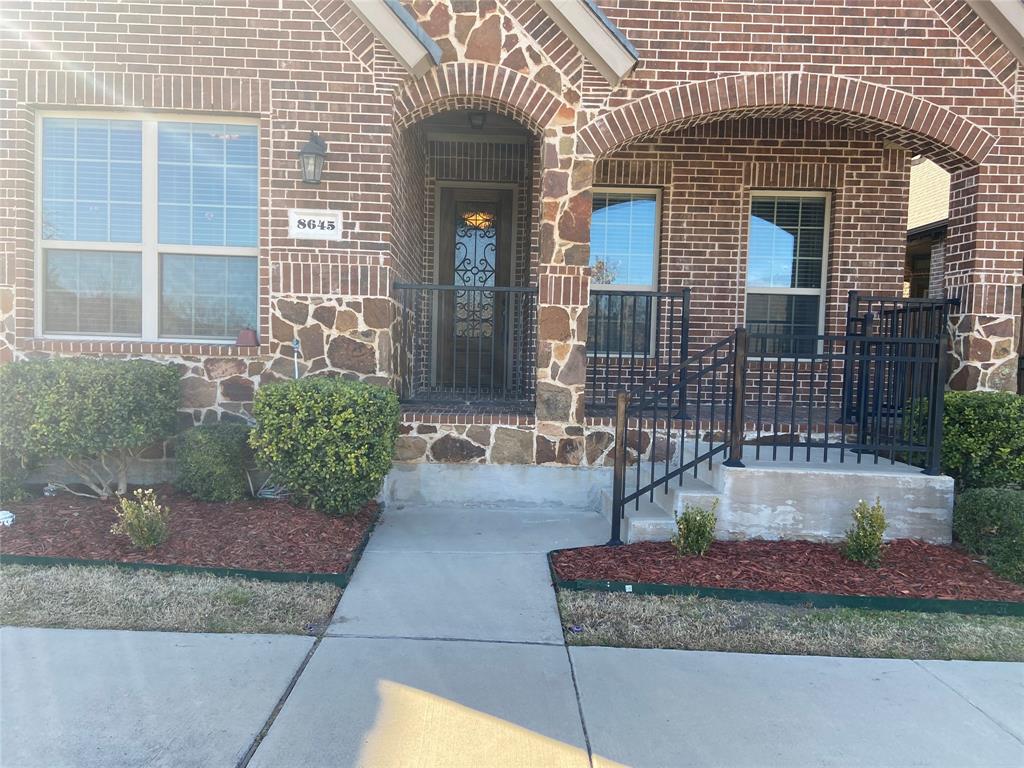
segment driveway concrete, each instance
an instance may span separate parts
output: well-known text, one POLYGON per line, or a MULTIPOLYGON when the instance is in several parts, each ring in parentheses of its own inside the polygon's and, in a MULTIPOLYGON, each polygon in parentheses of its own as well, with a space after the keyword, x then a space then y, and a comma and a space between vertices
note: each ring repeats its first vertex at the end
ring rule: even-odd
POLYGON ((471 768, 499 765, 587 767, 589 763, 565 647, 481 642, 328 638, 322 642, 251 763, 250 768, 374 766, 465 766, 471 768))
POLYGON ((6 768, 109 768, 145 766, 187 767, 234 766, 248 750, 313 643, 312 638, 289 636, 183 634, 179 633, 15 628, 0 628, 0 763, 6 768))
POLYGON ((959 670, 974 685, 985 681, 996 690, 989 695, 990 708, 967 700, 915 662, 904 660, 830 658, 586 647, 570 649, 582 707, 594 754, 594 766, 608 766, 607 759, 641 767, 722 766, 760 768, 801 768, 805 766, 920 766, 1016 768, 1024 764, 1024 744, 997 721, 1007 717, 1024 722, 1019 691, 1024 664, 985 665, 976 677, 969 665, 959 670))

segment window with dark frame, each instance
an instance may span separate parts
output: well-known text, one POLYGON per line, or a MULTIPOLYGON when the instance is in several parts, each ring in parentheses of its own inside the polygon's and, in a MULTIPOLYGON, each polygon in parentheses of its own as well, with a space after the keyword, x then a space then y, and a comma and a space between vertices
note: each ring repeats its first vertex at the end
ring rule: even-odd
POLYGON ((793 356, 812 354, 817 348, 817 335, 821 333, 827 242, 828 195, 824 193, 796 193, 758 192, 751 196, 748 238, 746 305, 745 322, 752 335, 749 354, 767 356, 793 356))
POLYGON ((633 356, 649 354, 652 345, 656 312, 656 298, 642 292, 655 291, 657 284, 657 265, 659 198, 657 190, 626 188, 596 188, 593 193, 590 258, 592 291, 589 310, 588 348, 593 354, 633 356))

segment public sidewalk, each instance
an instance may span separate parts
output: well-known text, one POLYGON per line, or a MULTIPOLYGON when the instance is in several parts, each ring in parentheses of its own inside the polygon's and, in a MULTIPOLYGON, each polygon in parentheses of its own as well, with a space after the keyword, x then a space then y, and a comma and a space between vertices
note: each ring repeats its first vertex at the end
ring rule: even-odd
POLYGON ((0 766, 257 766, 268 768, 347 766, 736 766, 794 768, 805 766, 1013 766, 1024 765, 1024 664, 820 658, 563 646, 545 555, 551 548, 600 542, 608 535, 601 517, 576 510, 407 507, 386 510, 325 637, 241 636, 23 629, 0 630, 0 766))

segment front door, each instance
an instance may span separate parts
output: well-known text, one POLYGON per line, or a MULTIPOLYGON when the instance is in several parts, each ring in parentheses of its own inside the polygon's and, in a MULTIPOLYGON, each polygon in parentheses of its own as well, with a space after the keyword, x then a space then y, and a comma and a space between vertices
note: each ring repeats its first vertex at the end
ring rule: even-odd
POLYGON ((503 389, 508 375, 505 352, 509 325, 509 296, 493 288, 509 287, 512 256, 512 194, 510 190, 454 187, 443 187, 438 212, 438 283, 454 288, 439 294, 437 338, 434 371, 435 386, 447 391, 485 397, 503 389))

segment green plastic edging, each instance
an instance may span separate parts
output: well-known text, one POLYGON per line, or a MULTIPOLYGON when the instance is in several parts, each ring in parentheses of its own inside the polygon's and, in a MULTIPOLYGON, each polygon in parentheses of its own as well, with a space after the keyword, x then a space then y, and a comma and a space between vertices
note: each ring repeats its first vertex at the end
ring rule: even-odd
POLYGON ((553 582, 555 588, 571 591, 594 591, 666 596, 671 595, 705 597, 740 602, 754 602, 787 605, 808 605, 818 608, 854 608, 875 610, 1010 616, 1024 616, 1024 603, 1003 601, 961 600, 844 595, 816 593, 766 591, 649 583, 634 583, 606 580, 560 580, 555 569, 553 558, 561 549, 547 553, 553 582))
POLYGON ((378 511, 359 544, 353 551, 351 559, 345 571, 338 573, 298 572, 254 570, 223 567, 209 567, 175 564, 82 559, 25 555, 12 555, 0 554, 0 565, 32 565, 48 567, 68 565, 94 567, 109 566, 129 570, 154 570, 164 572, 246 578, 271 582, 309 582, 334 584, 340 588, 346 587, 376 525, 380 515, 378 511))

